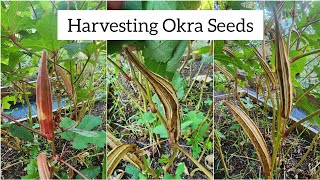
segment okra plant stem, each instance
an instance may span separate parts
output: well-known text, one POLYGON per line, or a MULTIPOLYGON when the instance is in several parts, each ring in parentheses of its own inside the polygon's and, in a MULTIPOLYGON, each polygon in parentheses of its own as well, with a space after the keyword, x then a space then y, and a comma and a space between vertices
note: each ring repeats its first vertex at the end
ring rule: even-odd
POLYGON ((44 134, 38 131, 23 124, 11 117, 1 112, 1 116, 5 117, 9 120, 14 122, 14 123, 27 129, 45 138, 47 138, 44 134))

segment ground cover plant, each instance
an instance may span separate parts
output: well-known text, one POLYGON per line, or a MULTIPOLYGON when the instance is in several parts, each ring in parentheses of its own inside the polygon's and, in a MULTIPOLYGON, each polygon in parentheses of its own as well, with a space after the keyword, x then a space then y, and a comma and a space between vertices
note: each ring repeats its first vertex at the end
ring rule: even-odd
POLYGON ((320 52, 319 33, 320 29, 319 2, 231 2, 217 1, 214 9, 264 9, 265 18, 264 41, 215 41, 214 55, 215 59, 215 91, 219 94, 227 94, 223 96, 216 96, 215 107, 215 178, 310 178, 319 179, 320 163, 319 135, 320 125, 320 85, 319 58, 320 52))
POLYGON ((106 9, 106 3, 102 1, 20 1, 1 1, 1 85, 1 108, 1 178, 8 179, 82 179, 104 178, 106 136, 105 127, 105 85, 106 41, 57 41, 57 10, 85 10, 106 9))

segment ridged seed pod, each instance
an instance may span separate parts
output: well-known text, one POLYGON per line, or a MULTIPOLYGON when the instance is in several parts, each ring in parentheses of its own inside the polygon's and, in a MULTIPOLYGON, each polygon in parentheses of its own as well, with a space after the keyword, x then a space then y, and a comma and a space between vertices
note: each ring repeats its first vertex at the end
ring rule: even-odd
POLYGON ((52 119, 52 99, 50 82, 47 67, 47 53, 45 49, 42 54, 41 60, 38 72, 37 82, 36 93, 36 102, 38 114, 38 118, 41 132, 45 134, 48 140, 52 140, 54 136, 54 125, 52 119))

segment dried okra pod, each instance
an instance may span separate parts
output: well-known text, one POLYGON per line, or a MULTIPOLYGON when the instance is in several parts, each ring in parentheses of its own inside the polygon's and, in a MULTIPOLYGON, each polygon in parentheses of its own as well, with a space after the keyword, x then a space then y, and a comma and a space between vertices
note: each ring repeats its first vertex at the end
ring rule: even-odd
POLYGON ((38 113, 38 118, 40 126, 41 132, 45 134, 48 140, 52 140, 54 136, 54 125, 52 119, 52 99, 50 82, 47 67, 47 53, 45 49, 42 54, 41 60, 38 72, 37 82, 36 93, 36 102, 38 113))

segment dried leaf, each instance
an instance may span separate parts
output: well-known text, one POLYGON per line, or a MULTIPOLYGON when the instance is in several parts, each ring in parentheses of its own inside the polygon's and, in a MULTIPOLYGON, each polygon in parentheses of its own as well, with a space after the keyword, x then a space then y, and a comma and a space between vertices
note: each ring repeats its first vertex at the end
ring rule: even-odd
POLYGON ((210 77, 208 76, 207 78, 207 75, 197 75, 199 76, 192 78, 199 82, 203 82, 205 79, 207 84, 208 83, 214 80, 210 77))
POLYGON ((72 98, 73 94, 73 90, 70 77, 69 76, 67 73, 68 72, 59 66, 55 65, 55 69, 56 71, 61 77, 63 81, 66 88, 66 91, 72 98))
POLYGON ((214 168, 214 157, 212 153, 211 155, 207 155, 205 158, 205 164, 207 168, 212 169, 214 168))

